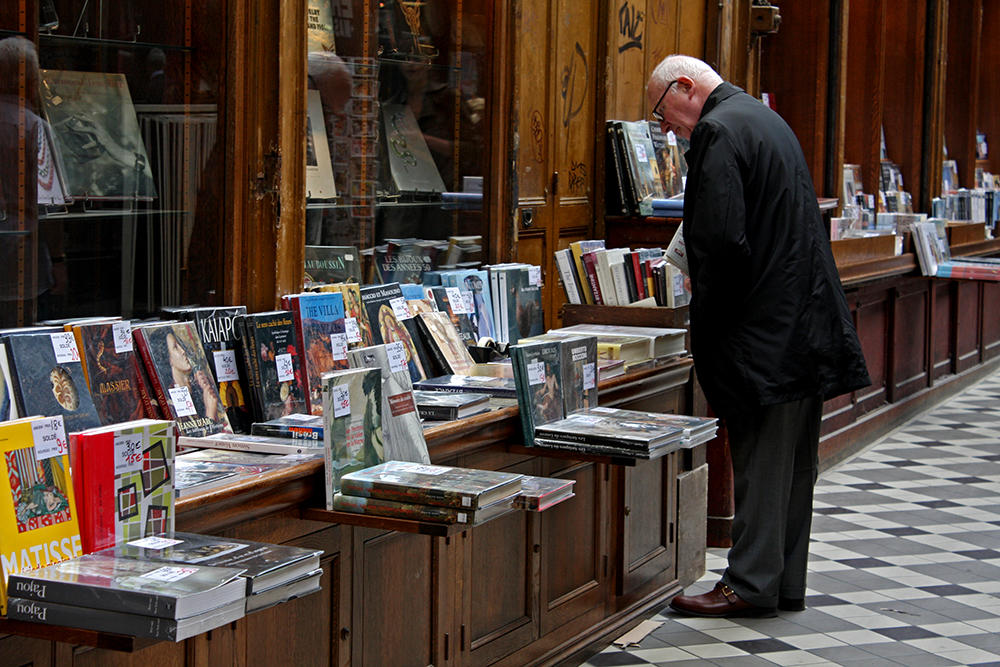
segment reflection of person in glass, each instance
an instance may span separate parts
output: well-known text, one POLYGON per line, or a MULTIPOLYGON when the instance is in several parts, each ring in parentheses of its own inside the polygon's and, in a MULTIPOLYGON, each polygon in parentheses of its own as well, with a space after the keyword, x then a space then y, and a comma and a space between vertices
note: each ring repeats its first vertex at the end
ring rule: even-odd
POLYGON ((194 403, 199 416, 203 416, 215 421, 220 420, 219 402, 213 389, 213 381, 207 372, 200 368, 195 368, 184 345, 172 332, 168 332, 165 337, 165 342, 168 353, 172 382, 171 387, 187 387, 194 403))

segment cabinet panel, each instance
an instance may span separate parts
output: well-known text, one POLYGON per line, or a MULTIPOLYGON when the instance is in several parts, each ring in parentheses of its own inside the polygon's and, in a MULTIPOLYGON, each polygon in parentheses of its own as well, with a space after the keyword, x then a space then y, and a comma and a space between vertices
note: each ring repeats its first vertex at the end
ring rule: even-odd
POLYGON ((1000 284, 985 281, 982 285, 983 302, 982 313, 982 351, 984 360, 995 357, 1000 351, 1000 284))
MULTIPOLYGON (((188 643, 161 642, 134 653, 124 653, 101 649, 94 649, 83 647, 73 647, 69 650, 73 667, 148 667, 152 665, 159 667, 184 667, 188 643)), ((232 660, 231 654, 227 659, 232 660)))
POLYGON ((47 667, 52 664, 53 643, 45 640, 13 636, 8 636, 0 639, 0 654, 3 664, 14 665, 21 667, 47 667))
POLYGON ((872 385, 855 392, 856 402, 861 413, 869 411, 887 402, 887 378, 888 353, 890 348, 889 331, 889 293, 887 289, 883 289, 863 290, 849 295, 849 300, 856 300, 856 326, 872 385))
POLYGON ((520 0, 516 5, 516 17, 515 82, 514 130, 517 137, 517 193, 520 198, 545 198, 548 194, 551 141, 549 120, 552 115, 550 105, 554 103, 555 95, 551 94, 552 64, 549 59, 552 51, 553 31, 550 27, 549 4, 532 0, 520 0))
POLYGON ((897 287, 894 301, 892 374, 890 388, 890 401, 894 402, 927 386, 929 327, 929 307, 930 281, 908 281, 897 287))
POLYGON ((956 372, 961 372, 977 364, 979 359, 980 335, 980 319, 979 298, 981 281, 956 281, 955 286, 957 303, 955 312, 956 360, 956 372))
POLYGON ((621 528, 622 534, 618 556, 617 595, 632 594, 654 582, 659 586, 675 577, 675 549, 673 520, 675 503, 677 453, 672 453, 657 461, 641 461, 633 468, 619 468, 623 481, 622 510, 614 508, 614 512, 621 511, 625 518, 621 528))
POLYGON ((951 319, 955 302, 953 298, 953 281, 935 281, 933 286, 934 296, 932 301, 933 305, 933 318, 932 329, 933 335, 931 364, 931 380, 953 372, 954 362, 953 356, 954 350, 954 329, 951 325, 951 319))

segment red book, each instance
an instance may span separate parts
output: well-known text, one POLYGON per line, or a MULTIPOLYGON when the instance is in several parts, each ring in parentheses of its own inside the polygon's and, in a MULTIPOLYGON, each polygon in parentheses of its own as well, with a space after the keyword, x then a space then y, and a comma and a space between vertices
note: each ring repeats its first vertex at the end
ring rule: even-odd
POLYGON ((635 280, 636 288, 638 296, 636 300, 641 300, 647 297, 647 294, 645 280, 641 268, 640 252, 638 250, 630 253, 631 266, 635 280))
POLYGON ((596 260, 594 252, 583 253, 581 258, 587 277, 588 284, 590 285, 594 298, 596 304, 602 305, 605 303, 602 297, 596 270, 596 260))

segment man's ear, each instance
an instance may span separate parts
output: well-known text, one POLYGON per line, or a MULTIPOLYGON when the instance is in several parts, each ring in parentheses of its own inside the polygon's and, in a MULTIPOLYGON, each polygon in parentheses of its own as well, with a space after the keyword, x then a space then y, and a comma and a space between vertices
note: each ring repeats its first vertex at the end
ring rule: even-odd
POLYGON ((681 88, 689 98, 693 95, 695 88, 695 82, 689 77, 685 75, 681 75, 677 77, 677 86, 681 88))

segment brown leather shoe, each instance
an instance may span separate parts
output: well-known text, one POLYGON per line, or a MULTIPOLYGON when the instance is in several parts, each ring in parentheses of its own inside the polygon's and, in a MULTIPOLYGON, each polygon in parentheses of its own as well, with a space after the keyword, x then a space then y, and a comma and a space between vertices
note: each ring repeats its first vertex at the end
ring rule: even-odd
POLYGON ((682 595, 674 597, 670 604, 671 608, 683 614, 702 617, 776 617, 776 608, 768 607, 760 607, 749 603, 741 599, 731 588, 720 581, 712 591, 701 595, 691 596, 682 595))

